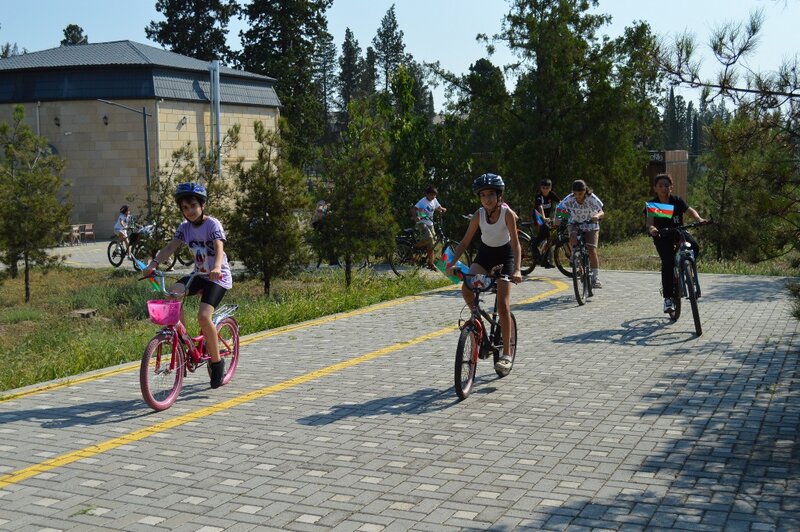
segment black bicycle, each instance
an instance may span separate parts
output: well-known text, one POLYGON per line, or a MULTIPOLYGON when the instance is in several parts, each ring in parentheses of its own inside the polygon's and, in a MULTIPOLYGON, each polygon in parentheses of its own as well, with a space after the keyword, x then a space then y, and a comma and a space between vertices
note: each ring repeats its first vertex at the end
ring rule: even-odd
POLYGON ((572 277, 572 270, 570 264, 571 249, 566 224, 562 224, 551 230, 549 238, 538 243, 538 250, 534 250, 533 222, 520 222, 518 229, 518 236, 521 248, 521 274, 526 277, 538 266, 544 266, 547 260, 549 252, 553 249, 553 262, 560 272, 567 277, 572 277))
POLYGON ((583 232, 580 228, 578 223, 571 223, 567 225, 573 225, 577 227, 576 236, 576 245, 572 248, 571 253, 572 277, 575 297, 579 305, 584 305, 587 301, 588 297, 593 297, 593 292, 591 282, 591 268, 589 255, 584 239, 583 232))
MULTIPOLYGON (((152 259, 162 246, 158 245, 163 243, 164 238, 159 238, 157 242, 153 242, 157 234, 155 226, 151 224, 143 226, 132 225, 133 230, 129 233, 127 246, 118 238, 112 240, 109 244, 107 250, 107 257, 112 266, 119 267, 127 257, 132 262, 136 271, 140 270, 137 265, 136 257, 148 256, 152 259)), ((171 270, 177 261, 186 266, 194 265, 194 258, 187 247, 182 246, 170 259, 159 265, 160 269, 171 270)))
POLYGON ((714 223, 710 221, 696 222, 682 226, 660 229, 659 234, 677 233, 677 242, 674 263, 674 292, 672 296, 673 308, 668 313, 672 321, 677 321, 681 314, 681 299, 685 296, 689 301, 692 312, 696 335, 702 335, 702 326, 700 318, 698 303, 701 293, 696 263, 696 254, 691 242, 688 238, 688 229, 714 223))
MULTIPOLYGON (((455 359, 455 391, 460 399, 465 399, 471 391, 474 383, 478 360, 493 356, 494 364, 499 361, 503 348, 503 337, 497 310, 497 279, 502 278, 510 283, 508 276, 473 274, 465 274, 464 283, 474 293, 474 307, 470 312, 470 317, 464 321, 460 321, 460 336, 458 341, 455 359), (480 294, 488 291, 495 293, 495 304, 491 315, 480 307, 480 294), (484 321, 489 323, 488 331, 484 321)), ((500 378, 507 376, 512 370, 516 352, 517 338, 517 324, 515 316, 512 311, 511 316, 510 353, 505 353, 511 357, 511 363, 506 369, 494 369, 500 378)))
MULTIPOLYGON (((389 265, 394 273, 398 276, 415 273, 427 264, 427 246, 418 247, 419 237, 416 227, 410 227, 402 230, 396 237, 395 249, 388 258, 389 265)), ((433 245, 434 257, 441 257, 446 247, 452 247, 454 252, 460 243, 449 238, 443 231, 441 217, 433 217, 434 238, 433 245)), ((464 255, 467 264, 472 264, 472 257, 469 250, 465 250, 464 255)))

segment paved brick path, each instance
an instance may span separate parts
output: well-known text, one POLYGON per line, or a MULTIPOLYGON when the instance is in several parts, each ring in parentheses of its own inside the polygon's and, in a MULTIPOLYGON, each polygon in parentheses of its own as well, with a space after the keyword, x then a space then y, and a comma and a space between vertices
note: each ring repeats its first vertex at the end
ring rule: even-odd
POLYGON ((513 291, 520 331, 518 360, 510 377, 498 380, 490 364, 481 363, 476 389, 466 401, 456 402, 452 380, 459 297, 455 291, 441 291, 290 330, 277 331, 243 347, 241 366, 232 384, 212 392, 203 374, 190 375, 177 405, 163 413, 152 413, 141 400, 136 370, 0 401, 0 530, 257 530, 491 530, 684 528, 694 530, 800 530, 800 375, 798 371, 798 322, 792 318, 783 278, 702 275, 704 336, 695 339, 690 314, 671 324, 661 312, 657 273, 604 272, 604 286, 587 306, 577 307, 566 279, 548 271, 546 280, 528 281, 513 291))

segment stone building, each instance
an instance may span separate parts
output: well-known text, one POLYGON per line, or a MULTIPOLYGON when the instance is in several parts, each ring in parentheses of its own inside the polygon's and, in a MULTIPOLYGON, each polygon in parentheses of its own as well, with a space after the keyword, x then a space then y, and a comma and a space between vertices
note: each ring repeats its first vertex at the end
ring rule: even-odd
MULTIPOLYGON (((53 151, 66 160, 65 177, 71 183, 70 196, 74 206, 71 223, 94 223, 99 237, 110 237, 119 206, 133 195, 135 205, 145 205, 148 164, 151 178, 155 180, 159 168, 170 160, 172 153, 189 141, 194 146, 211 147, 215 128, 212 110, 210 63, 131 41, 112 42, 67 46, 0 59, 0 122, 10 122, 13 105, 23 104, 26 121, 36 133, 47 138, 53 151)), ((255 140, 253 123, 260 120, 268 129, 276 130, 280 104, 274 89, 274 78, 220 66, 219 73, 219 128, 223 135, 228 128, 237 123, 241 126, 240 143, 230 156, 252 162, 257 156, 258 146, 255 140)))

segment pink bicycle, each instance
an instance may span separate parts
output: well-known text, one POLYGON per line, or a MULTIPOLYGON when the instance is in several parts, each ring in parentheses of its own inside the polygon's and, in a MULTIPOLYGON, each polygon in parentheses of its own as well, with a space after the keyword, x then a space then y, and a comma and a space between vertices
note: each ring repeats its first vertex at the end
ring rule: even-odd
MULTIPOLYGON (((210 361, 203 335, 191 337, 181 319, 181 299, 169 299, 148 301, 148 312, 152 323, 163 326, 149 342, 143 354, 140 369, 140 384, 143 397, 147 404, 156 411, 161 411, 170 407, 176 400, 182 388, 184 378, 187 372, 193 372, 210 361)), ((216 327, 219 340, 220 355, 226 366, 222 384, 227 384, 235 373, 239 357, 239 327, 233 315, 238 305, 224 305, 214 312, 212 319, 216 327)), ((164 274, 155 269, 150 281, 164 294, 171 298, 180 297, 180 294, 169 292, 165 287, 164 274)), ((189 284, 193 278, 194 274, 189 278, 189 284)))

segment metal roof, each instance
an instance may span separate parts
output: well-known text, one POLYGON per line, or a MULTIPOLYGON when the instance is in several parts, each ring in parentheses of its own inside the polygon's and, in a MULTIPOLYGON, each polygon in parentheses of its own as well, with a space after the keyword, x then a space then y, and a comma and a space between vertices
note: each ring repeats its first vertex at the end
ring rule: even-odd
MULTIPOLYGON (((83 66, 144 65, 192 71, 208 71, 209 62, 204 61, 133 41, 126 40, 80 45, 62 46, 41 51, 23 54, 0 59, 0 71, 60 68, 83 66)), ((219 74, 265 80, 275 82, 274 78, 222 66, 219 74)))
MULTIPOLYGON (((208 62, 131 41, 112 42, 66 46, 0 59, 0 103, 33 101, 74 100, 102 98, 159 98, 192 101, 210 101, 209 66, 208 62)), ((221 99, 223 103, 269 106, 281 106, 273 85, 275 78, 220 66, 221 99)))

